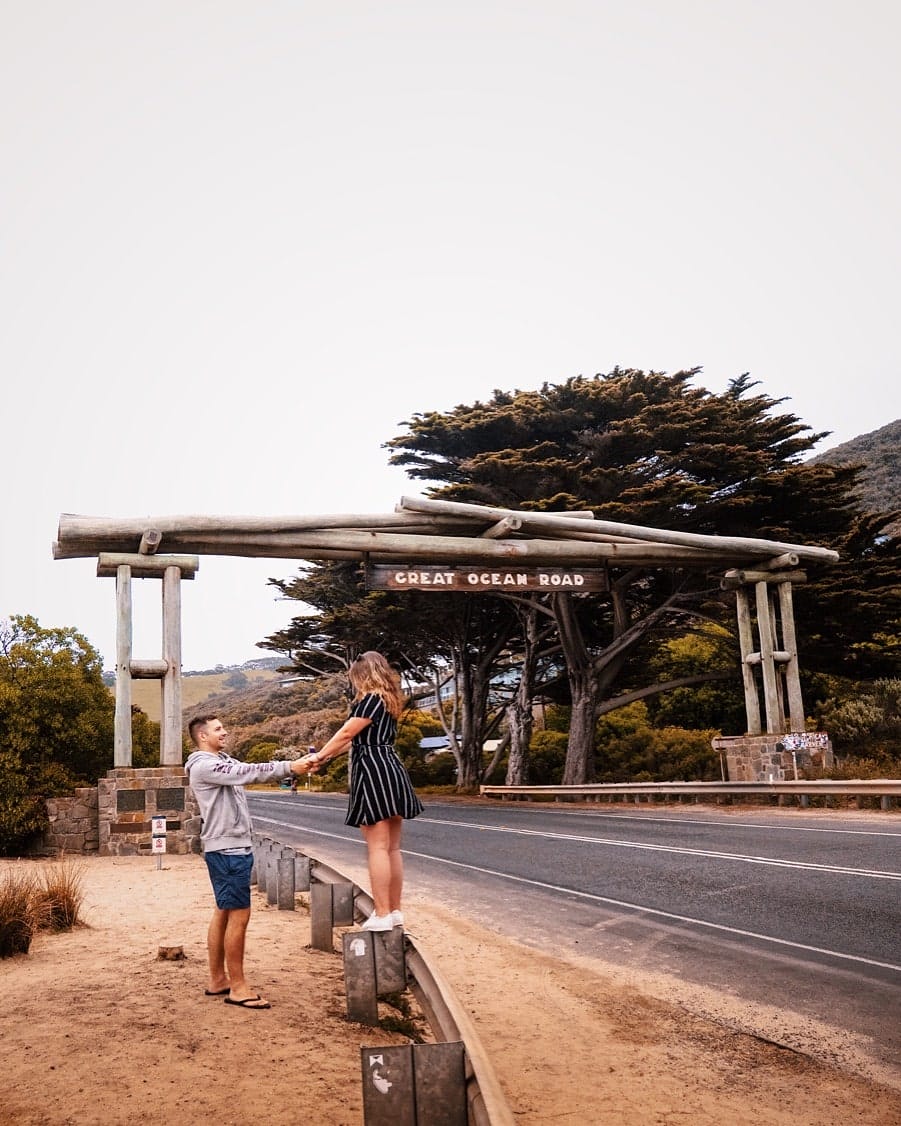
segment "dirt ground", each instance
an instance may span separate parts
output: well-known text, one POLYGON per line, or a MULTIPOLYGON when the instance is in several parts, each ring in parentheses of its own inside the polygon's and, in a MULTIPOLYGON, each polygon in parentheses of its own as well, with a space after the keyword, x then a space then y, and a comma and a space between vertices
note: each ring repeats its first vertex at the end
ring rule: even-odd
MULTIPOLYGON (((77 859, 83 870, 84 924, 68 934, 39 934, 29 954, 0 961, 0 1119, 3 1126, 131 1126, 136 1122, 190 1122, 196 1126, 243 1126, 249 1121, 310 1126, 360 1126, 363 1120, 360 1048, 407 1042, 404 1035, 354 1024, 346 1019, 339 937, 333 954, 310 949, 307 911, 278 911, 255 890, 247 953, 248 978, 273 1004, 268 1011, 248 1012, 205 996, 205 934, 212 903, 205 866, 198 856, 166 856, 158 869, 156 857, 77 859), (185 960, 158 960, 160 944, 183 944, 185 960)), ((407 922, 473 1019, 518 1124, 657 1126, 837 1126, 901 1124, 901 1077, 860 1078, 693 1015, 590 963, 559 959, 509 942, 442 908, 414 897, 407 922)), ((48 861, 0 861, 3 867, 48 861)))

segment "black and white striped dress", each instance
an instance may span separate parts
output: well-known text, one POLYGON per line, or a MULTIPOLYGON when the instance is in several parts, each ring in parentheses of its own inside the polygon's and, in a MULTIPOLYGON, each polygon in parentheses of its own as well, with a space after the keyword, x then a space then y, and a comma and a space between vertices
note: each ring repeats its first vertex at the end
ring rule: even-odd
POLYGON ((398 722, 387 710, 380 695, 370 692, 352 704, 350 716, 370 719, 371 723, 353 738, 350 755, 350 798, 345 823, 352 826, 371 825, 394 816, 410 819, 419 815, 424 810, 414 790, 408 774, 394 748, 398 722))

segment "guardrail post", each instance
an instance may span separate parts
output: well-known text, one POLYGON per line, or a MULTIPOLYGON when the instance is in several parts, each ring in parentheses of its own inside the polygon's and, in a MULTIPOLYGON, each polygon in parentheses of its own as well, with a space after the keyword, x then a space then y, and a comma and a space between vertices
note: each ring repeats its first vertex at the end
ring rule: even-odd
POLYGON ((280 857, 277 862, 277 902, 280 910, 295 910, 295 859, 294 850, 290 848, 282 848, 280 857))
POLYGON ((450 1042, 361 1049, 363 1080, 364 1121, 367 1126, 466 1126, 468 1118, 466 1102, 464 1048, 463 1042, 450 1042))
POLYGON ((417 1123, 421 1126, 467 1126, 468 1115, 467 1110, 464 1043, 460 1042, 451 1043, 413 1044, 412 1049, 417 1123))
POLYGON ((353 884, 348 882, 342 882, 331 885, 333 903, 332 914, 334 926, 352 926, 354 922, 354 895, 355 889, 353 884))
POLYGON ((257 840, 254 855, 254 866, 256 874, 256 880, 258 889, 262 894, 266 894, 268 842, 268 838, 262 837, 257 840))
POLYGON ((266 890, 267 902, 269 906, 275 906, 278 902, 278 868, 279 856, 275 850, 281 848, 276 842, 269 840, 265 861, 266 867, 266 890))
POLYGON ((311 942, 312 948, 333 952, 333 906, 331 885, 313 880, 310 889, 311 942))
POLYGON ((378 1025, 378 1012, 376 974, 375 943, 371 932, 350 931, 343 934, 344 978, 347 1016, 351 1020, 374 1027, 378 1025))
POLYGON ((408 1044, 394 1047, 362 1048, 361 1055, 363 1079, 364 1126, 417 1126, 414 1090, 412 1050, 408 1044))
POLYGON ((311 862, 309 856, 297 855, 294 860, 295 872, 295 890, 303 892, 309 892, 311 885, 311 862))
POLYGON ((400 926, 386 932, 372 932, 373 936, 376 982, 376 991, 378 996, 405 991, 407 987, 404 934, 400 926))
POLYGON ((892 797, 889 795, 882 795, 880 799, 880 808, 884 811, 888 811, 892 809, 892 797))

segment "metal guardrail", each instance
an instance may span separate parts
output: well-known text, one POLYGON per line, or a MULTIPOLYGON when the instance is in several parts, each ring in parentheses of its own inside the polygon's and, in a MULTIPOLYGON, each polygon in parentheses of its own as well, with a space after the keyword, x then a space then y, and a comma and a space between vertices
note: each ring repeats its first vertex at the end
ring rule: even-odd
POLYGON ((480 795, 486 797, 510 798, 527 800, 532 797, 552 797, 558 801, 584 800, 605 795, 653 795, 657 796, 678 795, 771 795, 800 796, 804 805, 804 798, 828 796, 861 796, 880 797, 883 810, 891 808, 892 798, 901 797, 901 779, 851 780, 825 780, 812 780, 735 782, 593 783, 575 786, 552 785, 520 786, 480 785, 480 795))
MULTIPOLYGON (((471 1126, 514 1126, 514 1118, 473 1023, 431 961, 422 943, 409 933, 405 933, 407 973, 411 990, 419 1003, 437 1040, 449 1043, 463 1041, 467 1106, 471 1126)), ((322 883, 349 884, 354 882, 348 876, 317 858, 305 848, 300 851, 311 860, 311 878, 322 883)), ((374 911, 373 899, 362 889, 353 884, 354 913, 360 922, 374 911)))

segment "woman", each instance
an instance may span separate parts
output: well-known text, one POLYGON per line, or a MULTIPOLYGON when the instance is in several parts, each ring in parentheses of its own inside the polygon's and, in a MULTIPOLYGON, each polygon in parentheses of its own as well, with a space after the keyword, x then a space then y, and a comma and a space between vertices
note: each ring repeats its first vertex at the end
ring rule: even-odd
POLYGON ((360 828, 367 846, 368 868, 375 912, 361 925, 369 931, 387 931, 404 923, 401 908, 403 865, 400 849, 403 820, 417 817, 424 809, 413 789, 410 779, 394 748, 398 720, 404 704, 399 676, 380 652, 366 651, 349 667, 349 680, 354 693, 350 717, 319 751, 308 756, 306 761, 318 767, 350 749, 350 798, 345 823, 360 828))

